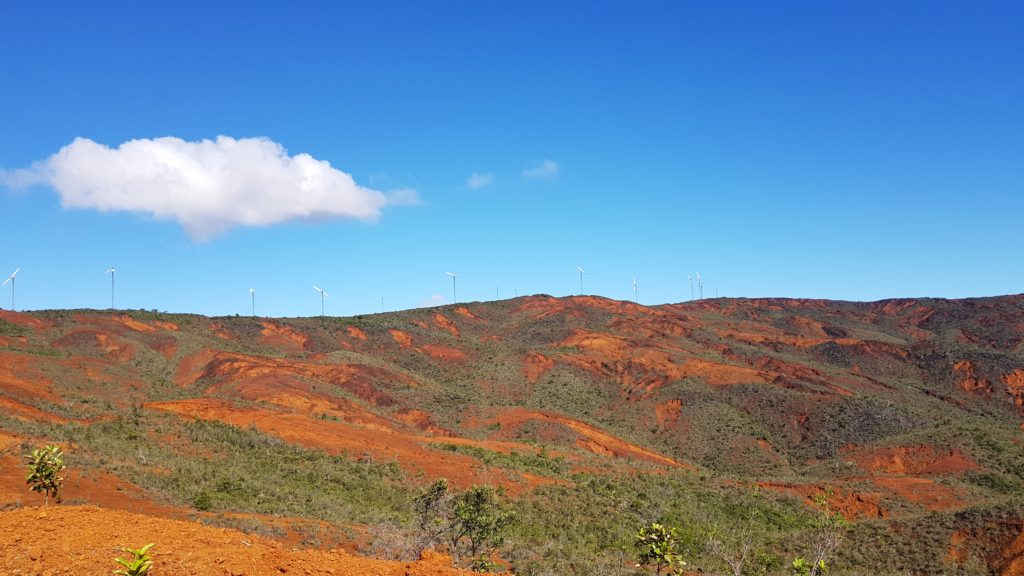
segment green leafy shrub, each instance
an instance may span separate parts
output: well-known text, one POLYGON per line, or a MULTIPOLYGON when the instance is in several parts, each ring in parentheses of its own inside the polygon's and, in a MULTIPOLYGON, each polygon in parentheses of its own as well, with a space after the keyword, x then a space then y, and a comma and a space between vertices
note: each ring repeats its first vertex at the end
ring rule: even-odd
POLYGON ((29 486, 31 491, 44 493, 44 505, 48 506, 49 497, 58 499, 64 478, 59 474, 66 468, 63 459, 64 452, 57 446, 51 446, 36 449, 26 456, 27 464, 29 471, 26 477, 26 482, 29 486))
POLYGON ((155 545, 155 543, 150 543, 139 549, 124 548, 124 552, 129 553, 132 557, 127 559, 119 557, 115 558, 115 562, 123 567, 112 572, 118 576, 144 576, 148 574, 153 564, 153 562, 148 553, 155 545))
POLYGON ((659 576, 667 569, 674 570, 686 564, 679 552, 679 541, 677 529, 656 522, 648 526, 642 527, 636 536, 634 545, 637 550, 637 567, 653 567, 655 576, 659 576))

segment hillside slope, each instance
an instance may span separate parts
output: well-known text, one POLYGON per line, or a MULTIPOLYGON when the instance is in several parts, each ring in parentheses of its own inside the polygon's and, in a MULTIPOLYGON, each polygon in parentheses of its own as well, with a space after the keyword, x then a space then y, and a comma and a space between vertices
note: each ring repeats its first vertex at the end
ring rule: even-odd
POLYGON ((667 474, 674 478, 703 478, 716 490, 738 485, 798 501, 826 492, 833 506, 858 523, 843 557, 851 566, 868 565, 880 554, 863 548, 879 543, 925 549, 925 572, 959 565, 964 571, 1013 573, 1020 562, 1018 495, 1024 487, 1024 296, 953 301, 916 299, 861 303, 774 299, 720 299, 652 307, 594 297, 534 297, 348 318, 272 319, 97 311, 0 312, 0 429, 8 433, 7 458, 13 462, 20 444, 51 438, 74 445, 78 466, 117 478, 169 510, 238 511, 324 524, 336 541, 353 541, 347 527, 406 518, 407 488, 444 476, 460 487, 483 483, 502 485, 509 497, 526 501, 578 487, 588 478, 667 474), (255 445, 265 456, 234 463, 252 477, 271 478, 295 458, 288 450, 323 453, 325 473, 343 475, 345 488, 317 515, 282 492, 272 497, 263 485, 226 485, 198 464, 244 453, 255 445), (261 467, 275 457, 282 462, 274 472, 261 467), (359 493, 359 505, 334 503, 359 493))

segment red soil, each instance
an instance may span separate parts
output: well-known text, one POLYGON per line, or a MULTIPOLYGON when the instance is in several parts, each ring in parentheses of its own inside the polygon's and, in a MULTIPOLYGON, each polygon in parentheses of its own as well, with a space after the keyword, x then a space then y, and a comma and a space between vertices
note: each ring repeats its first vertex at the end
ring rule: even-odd
POLYGON ((468 318, 473 320, 484 321, 484 320, 475 314, 466 307, 463 306, 456 308, 455 312, 463 317, 468 318))
POLYGON ((759 487, 792 494, 803 497, 807 505, 811 507, 817 507, 813 497, 825 494, 830 494, 827 499, 831 509, 849 520, 889 517, 890 512, 880 504, 885 495, 878 492, 864 492, 812 484, 795 484, 758 482, 759 487))
POLYGON ((682 405, 682 401, 678 399, 672 399, 657 405, 655 409, 657 422, 661 426, 667 427, 673 425, 680 417, 682 405))
POLYGON ((504 411, 484 424, 498 424, 506 431, 520 427, 526 423, 533 422, 556 425, 572 431, 577 437, 575 445, 584 450, 600 455, 619 458, 635 459, 667 466, 692 468, 692 466, 621 440, 594 427, 579 421, 561 415, 529 410, 524 408, 511 408, 504 411))
MULTIPOLYGON (((451 443, 457 439, 427 437, 404 433, 393 429, 361 426, 357 424, 318 419, 301 414, 289 413, 261 408, 241 408, 215 398, 197 398, 179 401, 150 403, 147 407, 198 419, 224 422, 239 427, 255 426, 259 430, 293 444, 322 449, 332 454, 371 455, 376 459, 396 462, 405 470, 413 474, 421 473, 428 479, 444 477, 460 488, 488 482, 503 484, 513 496, 534 484, 523 485, 525 478, 511 471, 485 469, 479 461, 466 455, 430 448, 433 443, 451 443)), ((492 444, 461 439, 457 442, 495 449, 492 444)), ((523 450, 530 450, 527 445, 516 445, 523 450)))
POLYGON ((310 341, 308 336, 290 327, 285 326, 269 321, 262 321, 261 337, 264 343, 271 346, 282 346, 286 348, 297 348, 303 350, 308 349, 310 341))
POLYGON ((115 568, 114 556, 123 556, 122 546, 138 547, 153 542, 154 573, 169 576, 221 574, 228 575, 279 575, 283 573, 382 576, 451 576, 470 573, 450 568, 450 559, 443 555, 427 552, 421 561, 407 563, 382 561, 354 556, 342 550, 325 551, 288 549, 279 542, 233 530, 206 526, 201 524, 108 510, 90 506, 52 506, 48 509, 26 508, 0 513, 0 572, 15 574, 107 574, 115 568))
POLYGON ((955 449, 939 449, 933 446, 924 445, 880 448, 854 448, 843 451, 843 457, 853 460, 862 470, 870 473, 894 476, 923 476, 957 474, 980 469, 978 464, 970 457, 955 449))
POLYGON ((963 497, 962 491, 940 484, 926 478, 904 477, 875 477, 870 480, 877 486, 895 494, 904 500, 922 505, 927 509, 936 511, 960 509, 968 503, 963 497))
POLYGON ((52 388, 50 380, 41 373, 37 358, 29 355, 10 352, 0 352, 0 391, 7 395, 24 400, 43 400, 51 402, 58 402, 59 398, 52 388))
POLYGON ((420 410, 412 409, 403 409, 390 414, 393 419, 418 429, 440 437, 451 437, 455 435, 452 432, 436 425, 432 417, 429 413, 420 410))
POLYGON ((53 342, 52 346, 59 348, 84 348, 94 350, 117 362, 128 362, 134 357, 134 347, 115 335, 92 329, 78 329, 70 332, 53 342))
POLYGON ((0 320, 23 327, 34 329, 37 333, 51 326, 50 324, 33 316, 27 314, 0 309, 0 320))
POLYGON ((439 313, 435 313, 433 316, 433 320, 437 326, 447 331, 457 338, 460 338, 460 333, 456 325, 446 317, 439 313))
POLYGON ((0 411, 8 414, 18 419, 26 421, 43 421, 63 423, 68 420, 59 416, 42 411, 32 406, 7 397, 0 396, 0 411))
POLYGON ((396 329, 390 329, 389 332, 392 337, 398 344, 404 348, 413 348, 412 340, 411 336, 407 333, 396 329))
POLYGON ((526 379, 531 383, 535 382, 545 373, 554 367, 554 361, 537 352, 530 352, 524 360, 523 373, 526 379))
POLYGON ((355 326, 347 326, 346 329, 350 337, 365 341, 367 340, 367 336, 365 332, 359 328, 355 326))
POLYGON ((458 349, 439 345, 425 344, 419 348, 422 352, 435 359, 450 361, 465 361, 467 357, 465 353, 458 349))
POLYGON ((184 358, 180 364, 176 381, 180 386, 189 387, 202 378, 214 383, 207 391, 212 391, 226 384, 260 378, 275 378, 280 382, 295 387, 296 377, 311 381, 317 381, 341 387, 376 405, 383 406, 394 405, 394 399, 380 389, 396 384, 416 386, 417 382, 405 375, 382 368, 356 364, 324 364, 295 360, 254 356, 209 350, 205 350, 194 355, 184 358))

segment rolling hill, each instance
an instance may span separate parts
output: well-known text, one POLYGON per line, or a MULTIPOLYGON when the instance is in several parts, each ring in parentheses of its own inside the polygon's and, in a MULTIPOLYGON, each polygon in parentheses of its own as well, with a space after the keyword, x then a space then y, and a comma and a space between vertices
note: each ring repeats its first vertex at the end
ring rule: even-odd
POLYGON ((10 507, 37 502, 23 487, 18 458, 27 446, 53 440, 67 447, 70 474, 64 502, 240 529, 303 547, 375 549, 373 533, 408 522, 415 491, 442 476, 459 489, 483 483, 499 486, 518 517, 500 558, 520 574, 628 574, 631 537, 642 524, 658 518, 681 526, 689 563, 711 572, 721 569, 702 547, 708 536, 745 527, 765 571, 778 570, 806 546, 818 494, 852 523, 834 565, 845 574, 921 573, 1024 574, 1024 295, 965 300, 905 299, 867 303, 780 299, 714 299, 652 307, 594 297, 530 297, 344 318, 218 318, 139 311, 67 310, 0 314, 0 500, 10 507))

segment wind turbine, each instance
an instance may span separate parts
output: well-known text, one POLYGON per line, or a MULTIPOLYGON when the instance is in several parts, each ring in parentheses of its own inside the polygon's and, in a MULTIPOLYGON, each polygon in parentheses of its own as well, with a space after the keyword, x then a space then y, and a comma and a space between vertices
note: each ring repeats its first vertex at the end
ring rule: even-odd
POLYGON ((583 277, 586 273, 584 269, 580 266, 578 264, 577 268, 579 272, 580 276, 580 295, 584 294, 583 293, 583 277))
POLYGON ((453 303, 457 303, 456 282, 457 274, 450 272, 445 273, 452 278, 453 286, 453 303))
POLYGON ((696 273, 695 272, 698 285, 698 291, 699 297, 697 298, 703 300, 703 284, 702 279, 699 273, 700 272, 696 273))
POLYGON ((249 291, 251 299, 251 303, 252 315, 255 319, 255 296, 256 290, 250 287, 249 291))
POLYGON ((110 267, 104 272, 111 275, 111 309, 115 309, 114 299, 115 289, 115 276, 116 270, 114 267, 110 267))
POLYGON ((694 299, 693 278, 690 274, 686 274, 689 281, 690 286, 691 296, 690 300, 692 301, 694 299))
POLYGON ((323 318, 325 315, 324 311, 325 309, 324 299, 329 298, 329 294, 327 292, 315 285, 312 286, 316 291, 320 293, 321 297, 321 309, 322 307, 321 317, 323 318))
POLYGON ((20 270, 20 266, 0 285, 0 289, 8 283, 12 284, 11 285, 11 310, 15 312, 15 278, 20 270))
POLYGON ((634 302, 638 304, 637 290, 637 286, 638 286, 636 278, 634 276, 632 284, 634 293, 634 302))

